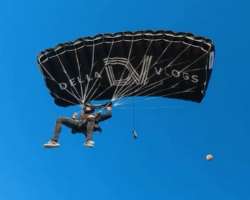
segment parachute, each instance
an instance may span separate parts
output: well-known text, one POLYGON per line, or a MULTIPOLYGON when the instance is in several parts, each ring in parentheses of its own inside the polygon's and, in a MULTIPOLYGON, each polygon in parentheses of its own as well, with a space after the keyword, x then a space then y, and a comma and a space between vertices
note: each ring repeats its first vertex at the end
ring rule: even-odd
POLYGON ((81 105, 92 100, 101 100, 114 101, 119 100, 125 97, 139 96, 148 97, 166 97, 201 102, 205 94, 212 70, 215 49, 211 40, 203 37, 197 37, 190 33, 176 33, 169 31, 140 31, 136 32, 122 32, 111 34, 100 34, 93 37, 86 37, 78 39, 74 41, 58 45, 54 48, 47 49, 41 52, 38 56, 38 63, 47 86, 56 104, 60 106, 81 105))

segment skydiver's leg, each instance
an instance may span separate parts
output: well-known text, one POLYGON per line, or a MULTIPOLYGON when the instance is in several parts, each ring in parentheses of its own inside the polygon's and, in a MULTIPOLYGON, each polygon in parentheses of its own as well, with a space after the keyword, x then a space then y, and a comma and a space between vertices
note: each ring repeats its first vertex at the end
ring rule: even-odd
POLYGON ((72 129, 76 129, 78 125, 78 121, 71 118, 65 117, 61 117, 57 119, 56 124, 54 129, 54 133, 51 139, 52 140, 57 142, 59 139, 61 131, 62 125, 66 125, 65 126, 70 128, 72 129))
POLYGON ((93 133, 95 125, 95 121, 93 120, 91 120, 87 122, 86 138, 87 141, 90 140, 94 139, 93 138, 93 133))
POLYGON ((86 135, 85 133, 86 138, 86 142, 83 144, 87 147, 94 147, 93 134, 93 133, 95 126, 95 120, 89 120, 87 121, 86 130, 86 135))

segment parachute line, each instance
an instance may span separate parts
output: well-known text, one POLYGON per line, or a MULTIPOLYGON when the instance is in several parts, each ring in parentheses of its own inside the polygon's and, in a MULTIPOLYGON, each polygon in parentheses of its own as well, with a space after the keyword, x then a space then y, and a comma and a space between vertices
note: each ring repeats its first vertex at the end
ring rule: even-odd
MULTIPOLYGON (((143 57, 142 55, 142 58, 139 63, 135 68, 136 71, 138 68, 143 62, 145 58, 145 57, 152 45, 153 41, 151 40, 148 45, 146 51, 145 52, 143 57)), ((118 93, 122 93, 123 87, 125 86, 121 87, 119 91, 118 92, 118 93)), ((123 95, 117 95, 117 98, 119 98, 123 95)), ((127 86, 127 90, 129 87, 131 86, 127 86)), ((115 96, 114 94, 113 96, 115 96)), ((132 85, 133 87, 133 84, 132 85)))
MULTIPOLYGON (((62 69, 68 80, 70 83, 70 79, 71 79, 66 69, 65 68, 65 67, 62 62, 59 56, 57 56, 58 59, 62 68, 62 69)), ((78 99, 80 99, 80 95, 74 85, 73 86, 72 88, 75 90, 76 94, 72 91, 74 94, 74 95, 78 97, 78 99)))
MULTIPOLYGON (((77 50, 75 47, 75 54, 77 66, 79 74, 80 79, 82 79, 81 71, 80 66, 79 59, 77 54, 77 50)), ((82 82, 80 82, 81 97, 82 101, 83 99, 83 89, 82 82)))
MULTIPOLYGON (((160 62, 161 59, 164 54, 165 54, 172 43, 171 41, 167 46, 162 52, 155 62, 154 62, 150 68, 151 68, 160 62)), ((169 64, 164 68, 169 68, 182 54, 190 48, 190 46, 188 46, 183 50, 175 57, 174 58, 170 63, 169 61, 169 64)), ((144 86, 143 84, 141 87, 140 87, 134 92, 133 92, 135 95, 137 91, 141 90, 144 86)), ((156 75, 154 74, 153 76, 148 79, 150 79, 156 75)))
MULTIPOLYGON (((132 36, 131 43, 127 59, 126 67, 129 63, 130 59, 133 46, 134 39, 132 36)), ((116 93, 119 87, 118 88, 119 84, 117 84, 117 87, 116 87, 112 97, 112 100, 116 95, 116 93)), ((123 71, 120 79, 124 77, 123 76, 126 70, 126 69, 125 67, 123 71)), ((123 85, 126 85, 128 81, 129 80, 131 79, 127 79, 126 83, 123 85)))
MULTIPOLYGON (((59 82, 53 77, 42 63, 40 63, 41 68, 49 75, 49 79, 53 81, 57 84, 59 84, 59 82)), ((81 101, 73 92, 72 90, 71 92, 67 89, 65 89, 66 92, 74 98, 80 103, 81 101)), ((63 99, 62 97, 61 99, 63 99)), ((46 79, 46 76, 45 77, 46 79)))
MULTIPOLYGON (((93 40, 92 52, 91 67, 89 75, 91 76, 94 65, 95 51, 95 45, 93 40)), ((90 81, 88 78, 87 82, 87 86, 86 84, 85 91, 83 100, 84 104, 86 102, 86 98, 87 92, 89 85, 90 81)))
MULTIPOLYGON (((89 96, 92 90, 95 86, 99 79, 96 79, 93 84, 93 85, 87 95, 86 99, 88 100, 88 96, 89 96)), ((114 42, 114 40, 113 40, 109 49, 108 56, 107 58, 108 60, 111 54, 114 42)), ((100 75, 102 75, 104 70, 105 70, 105 66, 104 69, 103 67, 100 73, 100 75)), ((95 94, 94 92, 89 99, 90 99, 95 96, 93 95, 95 94)), ((98 90, 101 84, 100 83, 96 89, 97 90, 98 90)))

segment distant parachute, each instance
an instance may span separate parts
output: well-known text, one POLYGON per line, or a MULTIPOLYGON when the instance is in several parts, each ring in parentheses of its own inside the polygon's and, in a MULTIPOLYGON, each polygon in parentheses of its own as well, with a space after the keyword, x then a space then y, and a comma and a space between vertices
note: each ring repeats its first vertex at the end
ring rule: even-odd
POLYGON ((81 38, 72 42, 60 44, 54 48, 47 49, 39 54, 38 58, 38 62, 47 86, 57 105, 66 106, 80 104, 93 100, 105 100, 112 101, 131 96, 154 96, 176 98, 199 102, 203 99, 209 80, 212 68, 214 56, 214 46, 210 39, 202 37, 196 37, 189 33, 176 33, 168 31, 141 31, 137 32, 123 32, 112 34, 97 35, 94 37, 89 37, 81 38))

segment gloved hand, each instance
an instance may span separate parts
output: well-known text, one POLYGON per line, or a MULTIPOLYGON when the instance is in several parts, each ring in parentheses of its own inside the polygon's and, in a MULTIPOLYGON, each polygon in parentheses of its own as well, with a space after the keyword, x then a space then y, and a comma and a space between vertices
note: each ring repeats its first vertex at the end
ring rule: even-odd
POLYGON ((75 111, 72 115, 72 119, 75 119, 73 120, 77 119, 78 115, 77 111, 76 113, 75 111))

